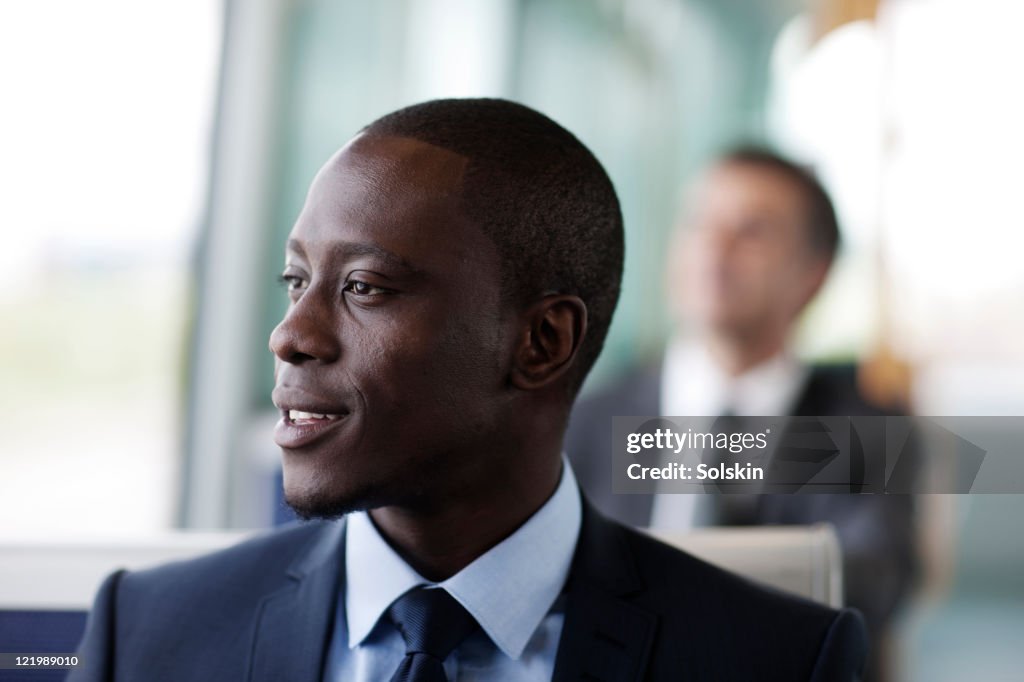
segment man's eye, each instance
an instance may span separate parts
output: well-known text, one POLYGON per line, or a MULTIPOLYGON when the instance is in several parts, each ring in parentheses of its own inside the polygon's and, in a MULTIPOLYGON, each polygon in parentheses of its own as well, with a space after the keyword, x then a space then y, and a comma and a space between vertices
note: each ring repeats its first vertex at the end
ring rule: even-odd
POLYGON ((304 287, 305 283, 304 279, 298 276, 286 274, 279 277, 279 282, 290 292, 299 290, 304 287))
POLYGON ((344 290, 355 294, 359 296, 373 296, 388 293, 386 289, 374 286, 362 281, 356 280, 351 280, 346 283, 344 290))

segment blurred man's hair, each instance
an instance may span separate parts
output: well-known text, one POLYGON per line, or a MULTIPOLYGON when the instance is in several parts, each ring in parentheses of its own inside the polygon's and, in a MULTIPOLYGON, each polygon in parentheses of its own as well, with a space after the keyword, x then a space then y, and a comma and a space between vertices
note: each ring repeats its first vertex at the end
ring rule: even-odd
POLYGON ((834 257, 840 243, 840 230, 834 206, 828 194, 813 171, 763 146, 744 144, 730 148, 718 157, 718 163, 733 163, 758 167, 775 172, 789 180, 803 196, 809 242, 815 251, 830 260, 834 257))
POLYGON ((502 287, 508 301, 522 306, 552 292, 580 296, 587 309, 587 329, 570 376, 570 396, 575 394, 601 351, 619 294, 624 254, 623 223, 619 204, 612 182, 594 155, 571 133, 551 119, 523 105, 500 99, 449 99, 431 101, 401 109, 376 120, 363 130, 369 134, 412 138, 456 153, 468 159, 461 201, 464 213, 494 241, 503 260, 502 287))

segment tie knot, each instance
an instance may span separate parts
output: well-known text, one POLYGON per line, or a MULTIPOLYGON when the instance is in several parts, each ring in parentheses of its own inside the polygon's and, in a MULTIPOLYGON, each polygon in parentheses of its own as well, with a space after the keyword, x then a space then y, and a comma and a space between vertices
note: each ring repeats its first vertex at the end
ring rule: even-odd
POLYGON ((407 654, 424 653, 443 661, 477 626, 477 622, 469 612, 443 588, 417 587, 407 592, 391 605, 388 614, 405 641, 407 654))

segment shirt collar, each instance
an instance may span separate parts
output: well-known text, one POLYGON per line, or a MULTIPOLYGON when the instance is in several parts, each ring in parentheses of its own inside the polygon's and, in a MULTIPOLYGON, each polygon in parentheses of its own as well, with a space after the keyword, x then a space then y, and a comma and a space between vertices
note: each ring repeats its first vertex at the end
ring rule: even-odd
MULTIPOLYGON (((567 460, 563 457, 562 477, 556 491, 541 508, 511 535, 450 578, 436 585, 445 589, 470 612, 497 647, 510 658, 518 659, 535 631, 561 592, 567 577, 578 537, 582 513, 580 497, 575 478, 567 460)), ((394 600, 413 587, 432 584, 407 564, 379 534, 366 512, 349 515, 345 543, 345 603, 349 647, 354 648, 363 642, 394 600)))
POLYGON ((677 340, 670 344, 666 352, 662 377, 662 413, 669 416, 716 416, 727 411, 740 416, 776 416, 788 414, 792 409, 800 388, 806 383, 807 369, 793 355, 784 351, 764 361, 735 377, 728 376, 718 367, 704 346, 696 343, 677 340))

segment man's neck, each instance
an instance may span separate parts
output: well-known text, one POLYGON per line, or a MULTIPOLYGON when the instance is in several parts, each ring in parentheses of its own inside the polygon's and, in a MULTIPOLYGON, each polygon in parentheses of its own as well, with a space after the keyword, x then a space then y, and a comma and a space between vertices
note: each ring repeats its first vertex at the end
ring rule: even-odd
POLYGON ((370 511, 370 517, 381 535, 412 568, 429 580, 438 582, 449 578, 510 535, 543 506, 556 490, 561 474, 561 457, 556 447, 554 455, 533 458, 533 463, 524 460, 502 473, 489 473, 486 484, 468 486, 430 508, 394 506, 378 508, 370 511))
POLYGON ((783 353, 786 347, 786 338, 783 334, 746 337, 720 334, 711 334, 704 339, 704 343, 715 364, 728 376, 737 377, 783 353))

